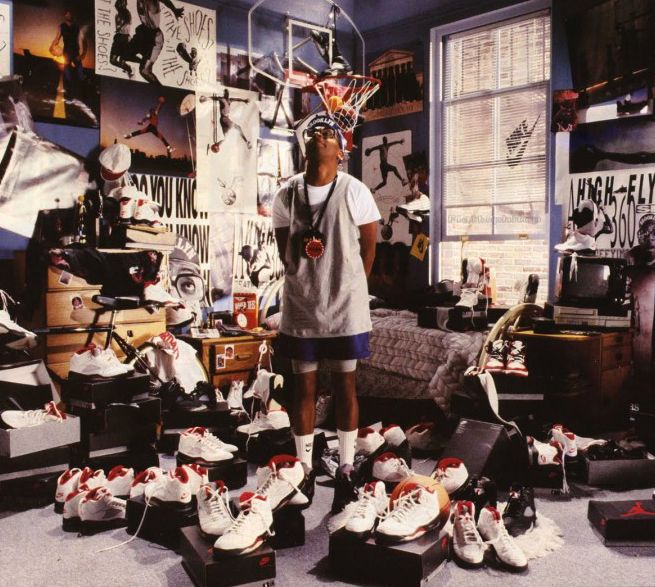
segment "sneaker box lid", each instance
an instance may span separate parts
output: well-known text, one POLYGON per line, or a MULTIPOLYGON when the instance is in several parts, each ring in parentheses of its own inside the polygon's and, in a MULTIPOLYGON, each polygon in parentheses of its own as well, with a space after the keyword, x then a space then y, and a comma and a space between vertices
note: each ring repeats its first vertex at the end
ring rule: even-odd
POLYGON ((68 415, 62 422, 47 422, 36 426, 14 429, 0 429, 0 456, 13 458, 66 445, 80 443, 80 420, 76 416, 68 415))
POLYGON ((641 500, 611 501, 590 500, 588 506, 588 518, 593 526, 602 537, 606 546, 636 546, 643 545, 652 547, 655 543, 655 501, 648 496, 641 500))
POLYGON ((595 461, 584 458, 584 465, 586 484, 594 486, 612 486, 624 488, 632 488, 651 487, 655 486, 655 457, 649 453, 649 458, 643 459, 599 460, 595 461))
POLYGON ((9 396, 14 396, 20 404, 23 409, 39 409, 47 402, 53 400, 58 403, 61 399, 44 363, 42 360, 33 360, 22 363, 17 363, 6 365, 0 365, 0 399, 9 396))

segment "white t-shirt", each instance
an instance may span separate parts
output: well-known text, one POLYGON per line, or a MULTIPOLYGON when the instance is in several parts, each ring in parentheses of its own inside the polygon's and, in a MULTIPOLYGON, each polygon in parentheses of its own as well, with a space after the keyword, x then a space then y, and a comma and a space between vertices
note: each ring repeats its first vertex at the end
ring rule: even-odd
MULTIPOLYGON (((378 221, 381 217, 376 203, 368 187, 357 179, 349 183, 347 195, 347 201, 348 207, 355 223, 358 226, 378 221)), ((273 228, 282 228, 290 226, 290 211, 283 204, 280 194, 285 193, 289 186, 285 185, 277 193, 273 203, 272 216, 273 228)), ((309 205, 314 206, 320 204, 326 200, 332 184, 330 183, 324 186, 317 186, 307 185, 309 205)), ((293 180, 302 179, 302 174, 291 179, 293 180)))

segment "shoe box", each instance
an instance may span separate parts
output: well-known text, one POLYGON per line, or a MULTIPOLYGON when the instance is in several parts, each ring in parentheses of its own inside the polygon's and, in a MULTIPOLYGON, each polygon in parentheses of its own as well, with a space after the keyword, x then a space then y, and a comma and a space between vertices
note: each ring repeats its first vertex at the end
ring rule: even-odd
POLYGON ((275 584, 276 568, 276 560, 275 551, 267 543, 250 553, 238 556, 214 559, 213 555, 212 542, 203 538, 197 526, 187 526, 181 528, 179 550, 183 559, 182 565, 198 587, 228 587, 236 585, 258 587, 271 587, 275 584))
MULTIPOLYGON (((235 442, 242 454, 245 454, 248 462, 255 463, 261 465, 266 464, 274 455, 285 454, 296 455, 295 443, 289 427, 282 430, 268 430, 255 434, 249 436, 243 433, 237 432, 235 438, 235 442)), ((323 432, 314 434, 313 455, 313 461, 318 463, 323 452, 327 445, 327 441, 323 432)))
POLYGON ((590 500, 588 506, 588 518, 606 546, 646 546, 653 547, 655 543, 655 501, 649 495, 642 500, 608 501, 590 500))
POLYGON ((3 406, 7 400, 13 399, 25 410, 42 408, 44 404, 54 399, 57 403, 61 400, 43 361, 39 360, 29 360, 24 362, 0 365, 0 401, 3 406))
MULTIPOLYGON (((236 456, 226 463, 209 466, 203 463, 199 463, 202 467, 206 468, 209 481, 215 481, 220 480, 224 482, 229 489, 236 489, 246 485, 248 472, 247 467, 247 460, 236 456)), ((176 457, 177 466, 185 464, 194 464, 196 461, 192 459, 186 459, 178 453, 176 457)))
POLYGON ((184 509, 162 506, 151 503, 148 507, 143 496, 127 499, 126 511, 127 527, 128 534, 134 535, 138 533, 138 537, 161 545, 167 548, 175 549, 179 547, 181 534, 180 530, 185 527, 198 525, 198 516, 195 503, 184 509))
POLYGON ((72 454, 78 445, 66 445, 21 455, 13 458, 7 457, 0 457, 0 483, 10 480, 43 474, 60 473, 68 469, 72 454))
POLYGON ((191 427, 200 426, 210 428, 229 426, 232 420, 228 406, 226 401, 216 403, 216 407, 207 407, 207 409, 197 411, 180 409, 180 408, 162 411, 162 420, 164 430, 171 429, 186 429, 191 427))
POLYGON ((46 422, 37 426, 14 429, 0 429, 0 457, 7 457, 11 459, 25 455, 63 446, 80 443, 80 418, 68 414, 64 421, 46 422))
POLYGON ((269 540, 269 544, 276 550, 301 546, 305 544, 305 519, 301 509, 296 506, 290 506, 288 505, 281 508, 273 514, 273 526, 274 534, 269 540))
POLYGON ((448 559, 449 547, 449 534, 443 530, 434 530, 413 541, 392 545, 378 544, 373 537, 363 540, 356 537, 342 529, 331 534, 329 540, 329 559, 332 570, 341 577, 369 583, 391 585, 401 585, 405 587, 423 586, 429 582, 440 567, 448 559))
POLYGON ((101 409, 112 403, 124 403, 128 404, 137 399, 146 399, 149 395, 149 375, 145 374, 135 373, 127 377, 111 379, 76 379, 68 378, 62 382, 62 400, 73 409, 81 409, 92 410, 101 409))
POLYGON ((655 457, 649 454, 648 458, 640 459, 600 460, 590 460, 583 456, 583 477, 587 484, 593 486, 610 486, 625 489, 651 487, 655 487, 655 457))

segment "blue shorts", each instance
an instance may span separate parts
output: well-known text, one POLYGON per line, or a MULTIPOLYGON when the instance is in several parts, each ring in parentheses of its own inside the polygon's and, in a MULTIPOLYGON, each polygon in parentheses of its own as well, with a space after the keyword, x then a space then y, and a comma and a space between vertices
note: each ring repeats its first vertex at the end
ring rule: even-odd
POLYGON ((318 361, 322 359, 345 360, 361 359, 370 357, 369 340, 369 332, 348 336, 324 338, 303 338, 290 336, 283 333, 279 334, 276 341, 276 350, 282 355, 288 358, 305 361, 318 361))

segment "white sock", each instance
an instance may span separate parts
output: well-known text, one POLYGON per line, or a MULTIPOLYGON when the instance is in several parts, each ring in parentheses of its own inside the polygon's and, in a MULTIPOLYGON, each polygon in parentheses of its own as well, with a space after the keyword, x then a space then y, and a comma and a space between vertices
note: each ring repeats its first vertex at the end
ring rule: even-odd
POLYGON ((340 467, 346 465, 354 465, 355 445, 358 433, 358 429, 350 431, 337 430, 339 456, 340 462, 339 460, 340 467))
POLYGON ((305 469, 312 470, 312 460, 314 436, 313 434, 303 435, 298 435, 294 434, 294 438, 297 455, 305 469))

